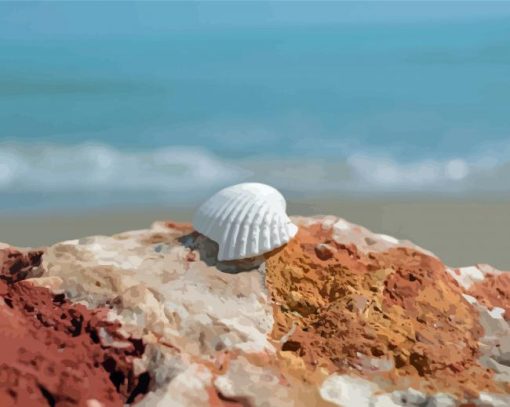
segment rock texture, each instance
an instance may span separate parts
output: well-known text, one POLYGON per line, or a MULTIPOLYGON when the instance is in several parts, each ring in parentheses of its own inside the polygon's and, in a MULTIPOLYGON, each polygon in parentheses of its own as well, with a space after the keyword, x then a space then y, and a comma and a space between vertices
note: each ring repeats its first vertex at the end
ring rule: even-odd
MULTIPOLYGON (((17 347, 12 341, 12 354, 41 342, 54 343, 53 336, 73 332, 73 318, 78 314, 83 322, 73 369, 89 381, 86 389, 75 384, 73 403, 94 406, 126 402, 144 406, 419 406, 510 406, 510 299, 508 275, 485 265, 454 269, 449 268, 433 255, 409 242, 374 233, 337 217, 293 218, 300 231, 289 244, 262 257, 235 262, 216 262, 218 246, 185 224, 157 222, 150 229, 123 233, 111 237, 99 236, 58 243, 37 256, 26 254, 0 257, 5 266, 0 318, 3 336, 16 331, 33 333, 34 341, 17 347), (47 324, 31 324, 40 312, 47 324), (53 317, 55 309, 68 316, 61 321, 53 317), (16 313, 19 329, 8 313, 16 313)), ((52 374, 46 383, 44 373, 36 367, 28 372, 35 394, 48 400, 46 392, 63 403, 68 401, 52 374)), ((24 374, 19 361, 0 353, 0 365, 8 369, 15 367, 24 374)), ((3 394, 21 393, 15 385, 3 386, 3 394)), ((67 362, 57 359, 52 368, 60 372, 67 362)), ((46 405, 40 397, 32 405, 46 405)))
POLYGON ((504 392, 510 389, 503 383, 495 383, 491 373, 479 361, 480 351, 478 342, 483 333, 478 313, 462 296, 463 292, 439 260, 414 248, 396 245, 383 251, 374 251, 348 243, 339 243, 334 237, 334 227, 328 228, 319 222, 301 229, 299 237, 284 249, 267 260, 267 279, 272 297, 277 304, 273 336, 279 339, 283 338, 282 350, 297 354, 306 365, 306 371, 322 367, 331 373, 357 375, 378 383, 380 388, 386 390, 404 390, 409 386, 424 393, 448 393, 461 400, 473 399, 482 391, 504 392), (317 250, 325 245, 329 247, 329 256, 320 255, 317 250))
POLYGON ((141 356, 144 350, 143 342, 121 337, 118 332, 119 324, 113 324, 105 320, 108 311, 102 307, 90 311, 83 305, 70 303, 63 294, 54 294, 50 290, 23 279, 28 275, 39 274, 38 268, 41 258, 41 251, 22 252, 10 248, 0 251, 0 406, 7 406, 121 406, 127 401, 136 400, 137 396, 145 391, 148 383, 148 375, 134 377, 132 359, 141 356), (122 346, 114 346, 105 338, 116 338, 122 346))

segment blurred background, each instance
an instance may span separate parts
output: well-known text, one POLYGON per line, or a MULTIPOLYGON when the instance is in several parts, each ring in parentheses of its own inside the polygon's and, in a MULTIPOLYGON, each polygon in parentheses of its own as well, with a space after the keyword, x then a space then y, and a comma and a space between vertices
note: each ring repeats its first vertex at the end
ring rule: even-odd
POLYGON ((21 245, 41 245, 89 234, 110 233, 149 225, 154 220, 164 218, 187 220, 203 199, 223 186, 249 180, 269 183, 285 193, 291 214, 335 214, 378 231, 409 239, 428 248, 454 266, 486 261, 504 268, 510 265, 510 2, 378 2, 274 3, 26 2, 0 3, 0 241, 21 245))

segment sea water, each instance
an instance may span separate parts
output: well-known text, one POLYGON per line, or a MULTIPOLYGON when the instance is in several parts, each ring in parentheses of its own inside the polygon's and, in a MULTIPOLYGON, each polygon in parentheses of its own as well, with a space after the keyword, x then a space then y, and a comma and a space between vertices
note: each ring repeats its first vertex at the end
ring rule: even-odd
POLYGON ((267 181, 290 195, 357 195, 510 193, 510 20, 504 17, 461 21, 380 22, 357 24, 268 25, 195 27, 150 35, 52 36, 47 38, 0 36, 0 210, 70 208, 193 202, 224 185, 247 180, 267 181))

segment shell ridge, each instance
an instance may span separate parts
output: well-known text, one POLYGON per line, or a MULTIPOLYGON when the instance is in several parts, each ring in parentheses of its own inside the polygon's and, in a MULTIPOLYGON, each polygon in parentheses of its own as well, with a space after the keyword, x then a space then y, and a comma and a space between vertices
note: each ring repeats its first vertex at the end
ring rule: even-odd
POLYGON ((286 225, 287 223, 285 218, 284 217, 280 217, 279 222, 279 234, 281 242, 284 243, 288 242, 289 238, 287 229, 286 225))
POLYGON ((249 199, 245 199, 242 205, 239 205, 238 210, 232 218, 231 221, 234 226, 230 231, 230 235, 227 241, 226 254, 227 261, 236 257, 236 251, 238 244, 238 235, 243 223, 243 215, 248 207, 254 203, 249 199))
MULTIPOLYGON (((217 219, 220 219, 220 227, 222 224, 222 219, 228 216, 227 212, 233 209, 235 204, 235 200, 231 200, 227 199, 224 195, 220 195, 217 200, 223 199, 225 203, 219 204, 221 205, 220 209, 216 212, 212 211, 212 212, 209 216, 209 221, 207 227, 203 234, 211 234, 213 233, 211 229, 215 226, 217 219)), ((216 238, 218 236, 213 236, 216 238)))
POLYGON ((271 214, 271 210, 269 206, 268 207, 261 222, 259 236, 259 246, 258 244, 259 249, 262 248, 262 250, 268 250, 269 244, 268 245, 270 234, 269 226, 269 221, 271 214))
MULTIPOLYGON (((225 226, 222 225, 227 221, 228 217, 226 217, 222 220, 220 220, 219 228, 215 234, 215 239, 217 242, 219 247, 218 256, 218 260, 224 260, 226 255, 226 245, 230 232, 232 226, 232 222, 227 222, 225 226)), ((237 202, 233 200, 226 210, 225 212, 233 213, 239 208, 235 206, 237 202)))
POLYGON ((207 200, 199 209, 195 215, 193 220, 193 224, 196 229, 201 233, 207 236, 210 236, 212 226, 214 225, 215 219, 215 214, 221 213, 233 202, 226 200, 222 203, 221 201, 223 197, 215 195, 207 200), (221 208, 216 211, 214 210, 215 206, 219 206, 221 208))
POLYGON ((261 200, 259 205, 257 206, 257 210, 249 231, 249 236, 251 237, 250 242, 247 246, 246 253, 247 256, 252 256, 258 253, 259 249, 260 225, 265 214, 268 209, 268 205, 265 201, 261 200))
POLYGON ((271 220, 270 227, 271 233, 270 246, 271 250, 275 248, 275 247, 279 247, 282 244, 279 233, 279 221, 280 217, 278 212, 274 212, 271 220))
POLYGON ((225 246, 225 241, 232 226, 232 223, 228 221, 236 212, 239 208, 239 207, 247 198, 244 196, 239 199, 234 199, 230 201, 230 203, 225 210, 219 221, 217 230, 215 232, 215 238, 220 246, 220 251, 222 245, 225 246))
POLYGON ((247 246, 249 234, 250 229, 253 224, 255 213, 254 209, 255 209, 264 201, 258 200, 254 200, 250 205, 246 207, 244 213, 240 215, 244 218, 241 224, 236 240, 237 252, 237 256, 241 257, 245 257, 247 253, 247 246))
POLYGON ((228 220, 231 215, 231 213, 235 211, 236 207, 236 205, 239 205, 242 201, 246 199, 245 195, 240 197, 234 197, 236 198, 230 200, 226 200, 228 203, 228 205, 220 216, 218 216, 220 225, 224 223, 228 220))
POLYGON ((225 222, 227 222, 227 228, 223 237, 220 249, 222 253, 221 260, 229 260, 232 253, 233 245, 235 245, 235 239, 238 232, 239 227, 238 216, 247 204, 250 203, 250 196, 244 196, 243 199, 239 200, 237 206, 231 211, 230 215, 226 218, 225 222))

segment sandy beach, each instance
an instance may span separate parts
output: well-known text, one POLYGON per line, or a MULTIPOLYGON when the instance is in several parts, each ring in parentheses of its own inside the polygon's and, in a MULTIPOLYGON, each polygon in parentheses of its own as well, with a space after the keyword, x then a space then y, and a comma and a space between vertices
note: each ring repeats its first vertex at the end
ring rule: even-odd
MULTIPOLYGON (((291 215, 306 215, 329 214, 340 216, 378 232, 387 234, 403 239, 408 239, 435 253, 446 263, 452 266, 464 266, 479 263, 488 263, 505 270, 510 269, 510 253, 508 241, 508 230, 510 230, 510 201, 453 201, 445 200, 423 201, 358 201, 352 200, 340 202, 332 198, 318 201, 290 201, 288 210, 291 215)), ((180 221, 190 221, 194 208, 155 208, 143 210, 115 210, 70 214, 24 215, 0 216, 0 241, 20 246, 44 246, 59 241, 91 235, 107 234, 148 227, 154 220, 169 219, 180 221)))

